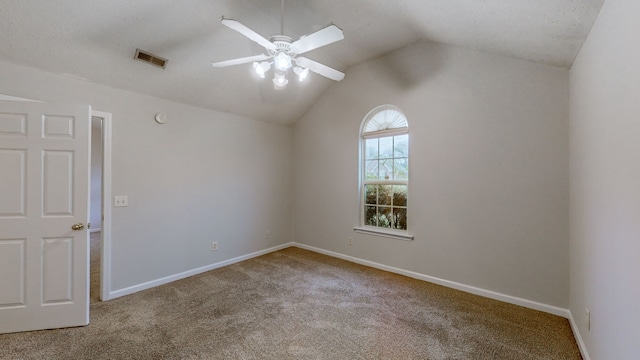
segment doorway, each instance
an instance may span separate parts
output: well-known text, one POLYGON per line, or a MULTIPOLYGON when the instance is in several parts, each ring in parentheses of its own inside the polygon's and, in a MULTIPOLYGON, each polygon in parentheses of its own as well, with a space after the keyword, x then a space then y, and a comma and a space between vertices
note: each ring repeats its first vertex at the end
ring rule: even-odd
POLYGON ((100 301, 100 269, 102 241, 102 173, 103 153, 102 118, 92 115, 91 122, 90 191, 89 221, 90 241, 89 247, 90 249, 90 269, 89 273, 90 281, 90 303, 100 301))
POLYGON ((89 274, 89 298, 91 303, 110 299, 110 265, 111 243, 111 130, 111 114, 92 110, 91 127, 90 189, 89 221, 90 225, 89 248, 90 269, 89 274))

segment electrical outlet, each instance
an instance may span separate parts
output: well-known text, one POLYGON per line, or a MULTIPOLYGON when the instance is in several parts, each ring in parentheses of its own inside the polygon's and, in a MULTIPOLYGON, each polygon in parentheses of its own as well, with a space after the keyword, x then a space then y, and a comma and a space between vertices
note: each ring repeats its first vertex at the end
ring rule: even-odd
POLYGON ((587 331, 590 331, 591 326, 590 315, 590 310, 587 308, 585 308, 585 323, 587 331))
POLYGON ((270 239, 270 231, 266 231, 265 234, 265 239, 268 240, 270 239))
POLYGON ((353 239, 352 237, 348 237, 348 242, 347 240, 348 245, 353 245, 353 239))
POLYGON ((211 251, 217 251, 218 247, 218 243, 216 242, 212 242, 211 245, 211 251))

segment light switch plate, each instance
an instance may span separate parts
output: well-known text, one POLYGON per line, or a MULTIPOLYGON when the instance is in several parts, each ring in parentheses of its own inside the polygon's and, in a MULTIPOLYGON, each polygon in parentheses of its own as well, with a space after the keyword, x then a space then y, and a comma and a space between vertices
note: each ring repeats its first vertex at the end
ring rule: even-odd
POLYGON ((128 206, 128 196, 114 196, 114 207, 124 207, 128 206))

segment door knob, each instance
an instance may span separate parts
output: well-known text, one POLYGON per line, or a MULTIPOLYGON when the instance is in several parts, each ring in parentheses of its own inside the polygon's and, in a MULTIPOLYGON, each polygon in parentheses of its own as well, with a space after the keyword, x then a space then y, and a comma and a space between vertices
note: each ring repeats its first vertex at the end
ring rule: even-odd
POLYGON ((71 229, 77 231, 82 230, 84 227, 85 226, 81 223, 77 223, 79 224, 75 224, 71 226, 71 229))

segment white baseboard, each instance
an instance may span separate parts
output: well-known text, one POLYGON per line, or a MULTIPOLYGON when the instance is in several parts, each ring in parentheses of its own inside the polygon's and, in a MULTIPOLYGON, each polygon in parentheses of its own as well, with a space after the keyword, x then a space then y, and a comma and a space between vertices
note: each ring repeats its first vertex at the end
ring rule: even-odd
POLYGON ((439 278, 410 271, 381 264, 366 260, 306 245, 297 243, 293 243, 294 246, 304 249, 334 257, 367 266, 394 273, 429 282, 470 293, 477 295, 536 310, 541 311, 569 319, 571 315, 568 309, 558 307, 537 302, 504 294, 439 278))
POLYGON ((131 294, 175 281, 222 267, 243 261, 287 248, 293 246, 293 243, 287 243, 278 246, 237 257, 216 263, 190 270, 180 273, 129 287, 109 292, 109 300, 119 297, 131 294))
POLYGON ((574 318, 571 312, 569 312, 569 317, 568 319, 570 323, 571 327, 573 333, 577 343, 582 356, 583 360, 589 360, 591 359, 586 347, 574 318))

